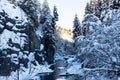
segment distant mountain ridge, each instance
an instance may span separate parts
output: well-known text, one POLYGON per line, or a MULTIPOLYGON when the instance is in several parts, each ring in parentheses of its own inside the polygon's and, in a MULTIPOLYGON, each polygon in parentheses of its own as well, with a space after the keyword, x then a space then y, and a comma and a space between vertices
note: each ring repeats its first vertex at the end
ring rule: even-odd
POLYGON ((57 33, 59 37, 63 39, 71 42, 72 41, 74 40, 72 40, 73 36, 72 29, 67 29, 60 26, 56 26, 56 30, 59 31, 57 33))

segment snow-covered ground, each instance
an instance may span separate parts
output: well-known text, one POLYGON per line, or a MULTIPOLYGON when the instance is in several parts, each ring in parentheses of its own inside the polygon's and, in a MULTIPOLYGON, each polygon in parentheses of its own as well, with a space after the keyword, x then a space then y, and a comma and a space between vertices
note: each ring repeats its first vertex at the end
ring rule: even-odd
POLYGON ((9 4, 11 3, 7 0, 1 0, 0 3, 0 12, 3 12, 4 9, 5 12, 10 18, 18 20, 24 20, 26 23, 27 19, 26 14, 22 11, 21 10, 19 7, 13 4, 9 4))
POLYGON ((40 80, 40 76, 42 76, 42 74, 45 74, 43 73, 48 74, 49 74, 53 72, 54 71, 49 68, 50 66, 46 64, 47 65, 40 65, 38 64, 37 66, 33 66, 31 63, 31 65, 28 69, 23 67, 21 67, 18 71, 14 72, 12 72, 10 76, 4 77, 5 76, 0 76, 0 80, 30 80, 30 79, 35 80, 40 80), (19 75, 18 73, 19 70, 19 75), (20 79, 18 79, 18 78, 19 78, 20 79))
MULTIPOLYGON (((7 21, 6 26, 11 27, 12 31, 8 29, 4 29, 1 35, 0 36, 0 49, 3 50, 1 49, 11 48, 8 46, 9 40, 10 38, 11 40, 11 41, 15 43, 20 44, 21 47, 23 47, 25 43, 26 40, 25 37, 20 37, 23 36, 28 36, 24 33, 20 33, 19 31, 21 30, 25 30, 25 27, 21 29, 22 28, 18 28, 15 26, 23 25, 27 22, 28 22, 26 14, 20 9, 21 8, 15 5, 16 4, 12 4, 7 0, 1 0, 0 3, 0 12, 5 13, 4 18, 5 16, 10 19, 11 19, 11 23, 8 19, 8 23, 7 21), (16 31, 17 31, 17 33, 13 32, 16 31)), ((16 48, 12 48, 15 49, 17 51, 18 51, 20 50, 16 48)), ((1 24, 0 26, 1 28, 1 24)))

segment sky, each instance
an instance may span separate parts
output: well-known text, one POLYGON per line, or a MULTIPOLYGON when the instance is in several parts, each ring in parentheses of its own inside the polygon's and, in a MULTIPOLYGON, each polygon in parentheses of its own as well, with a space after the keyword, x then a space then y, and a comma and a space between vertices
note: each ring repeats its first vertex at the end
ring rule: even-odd
MULTIPOLYGON (((86 4, 89 0, 47 0, 51 9, 51 12, 53 10, 53 6, 56 5, 58 10, 59 18, 59 22, 58 20, 57 25, 61 26, 67 29, 74 27, 73 26, 73 22, 75 14, 77 14, 80 20, 80 23, 82 21, 83 17, 86 4)), ((43 0, 40 1, 43 2, 43 0)))

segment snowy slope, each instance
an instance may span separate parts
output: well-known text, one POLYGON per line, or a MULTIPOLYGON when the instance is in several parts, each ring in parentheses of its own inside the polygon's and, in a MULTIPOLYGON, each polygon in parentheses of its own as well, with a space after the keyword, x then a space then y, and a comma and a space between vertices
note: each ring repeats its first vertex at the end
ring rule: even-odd
POLYGON ((0 50, 9 48, 19 51, 18 47, 17 49, 16 46, 12 46, 12 44, 10 47, 10 41, 11 39, 11 43, 19 44, 20 47, 24 47, 24 46, 26 39, 27 35, 25 33, 21 33, 21 32, 25 32, 26 27, 26 23, 28 23, 26 14, 17 6, 15 4, 11 4, 9 1, 5 0, 1 0, 0 3, 0 11, 1 15, 0 15, 3 19, 0 20, 1 21, 0 28, 3 29, 2 34, 0 36, 0 49, 2 49, 0 50), (5 24, 2 24, 3 23, 5 24))
POLYGON ((0 3, 0 12, 4 12, 3 11, 7 14, 5 15, 8 15, 8 17, 16 20, 23 20, 27 22, 27 18, 24 12, 17 6, 15 4, 11 4, 9 1, 5 0, 1 0, 0 3))
POLYGON ((25 42, 26 39, 24 37, 20 37, 21 35, 25 35, 26 37, 26 34, 22 34, 18 33, 16 34, 13 32, 5 29, 1 35, 0 49, 3 49, 10 48, 9 44, 7 43, 9 43, 9 39, 13 40, 11 41, 18 44, 20 44, 21 47, 24 46, 25 42))

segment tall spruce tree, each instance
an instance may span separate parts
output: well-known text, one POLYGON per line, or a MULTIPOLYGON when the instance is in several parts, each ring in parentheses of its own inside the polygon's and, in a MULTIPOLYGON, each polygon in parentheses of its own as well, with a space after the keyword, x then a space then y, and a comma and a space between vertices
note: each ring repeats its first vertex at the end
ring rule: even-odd
POLYGON ((87 2, 85 9, 85 14, 91 14, 92 12, 90 3, 87 2))
POLYGON ((46 56, 45 60, 50 64, 53 63, 54 59, 54 55, 56 50, 55 49, 55 27, 54 29, 55 24, 54 24, 56 20, 54 20, 54 18, 51 14, 51 13, 47 0, 44 0, 42 7, 41 23, 43 25, 44 37, 45 52, 45 58, 46 56))
POLYGON ((73 39, 74 39, 80 35, 81 35, 81 31, 80 24, 77 14, 76 13, 73 23, 73 39))
POLYGON ((49 22, 50 24, 48 25, 51 25, 52 19, 51 11, 50 10, 47 0, 44 0, 43 4, 42 5, 42 9, 41 20, 42 18, 41 23, 45 24, 43 23, 49 22))
POLYGON ((95 5, 95 14, 99 19, 101 17, 102 7, 102 5, 101 0, 98 0, 95 5))
POLYGON ((57 11, 57 7, 55 5, 53 11, 53 16, 55 21, 58 21, 58 16, 59 16, 57 11))
POLYGON ((119 9, 120 5, 120 0, 111 0, 110 3, 111 3, 110 6, 112 9, 119 9))
POLYGON ((54 5, 53 14, 52 22, 53 24, 52 25, 55 29, 56 21, 60 20, 58 18, 58 16, 59 16, 57 11, 57 7, 55 6, 54 5))
POLYGON ((90 2, 86 4, 85 13, 86 14, 93 14, 99 18, 100 18, 101 22, 102 21, 106 14, 109 8, 110 3, 109 5, 110 1, 110 0, 91 0, 90 2))

